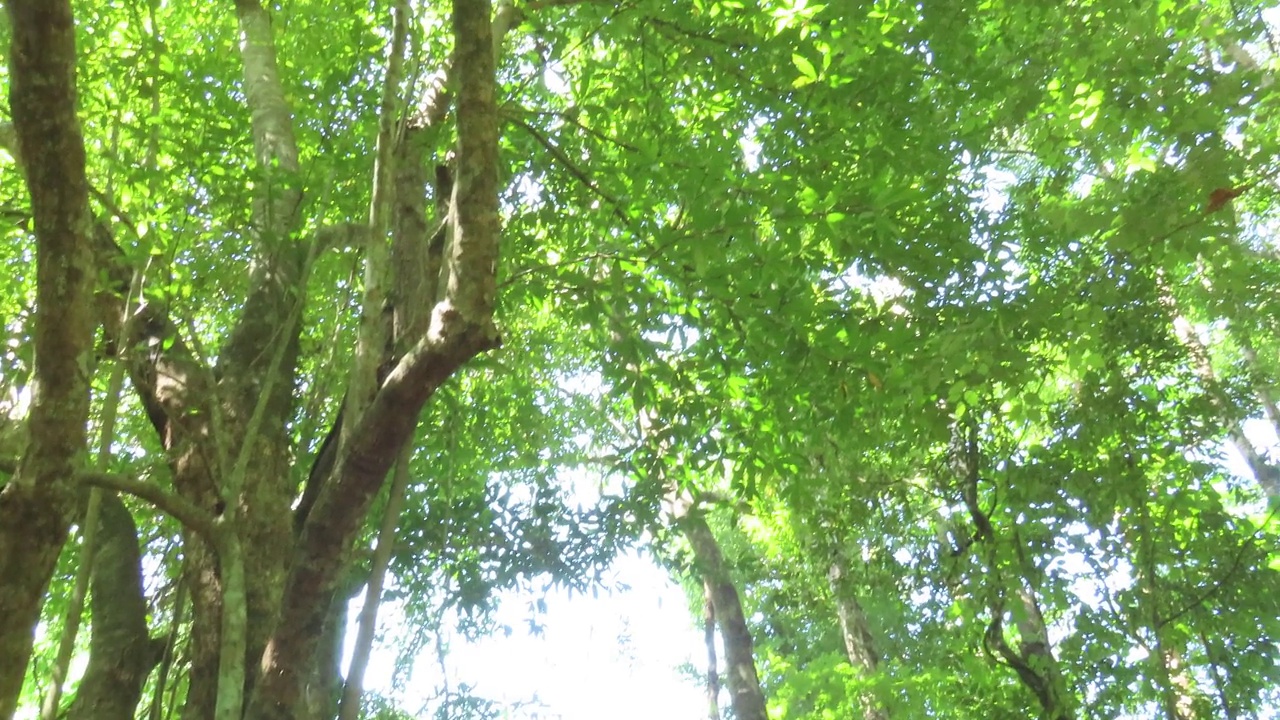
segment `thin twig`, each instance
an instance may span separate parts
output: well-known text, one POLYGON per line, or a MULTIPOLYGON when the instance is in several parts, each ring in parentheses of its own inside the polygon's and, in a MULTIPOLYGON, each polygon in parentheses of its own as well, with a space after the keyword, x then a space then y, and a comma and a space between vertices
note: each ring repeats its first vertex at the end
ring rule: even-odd
POLYGON ((629 225, 630 220, 622 210, 622 203, 614 197, 604 191, 581 169, 573 162, 561 148, 552 142, 538 130, 523 120, 516 118, 510 118, 510 122, 520 127, 530 134, 537 142, 547 149, 555 159, 576 179, 596 195, 610 204, 613 208, 613 214, 625 225, 629 225))

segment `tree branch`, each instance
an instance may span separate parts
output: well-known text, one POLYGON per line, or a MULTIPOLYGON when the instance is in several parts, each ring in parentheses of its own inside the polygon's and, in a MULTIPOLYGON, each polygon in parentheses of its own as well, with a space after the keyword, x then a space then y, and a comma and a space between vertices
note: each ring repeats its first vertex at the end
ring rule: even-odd
POLYGON ((607 202, 613 208, 613 213, 624 225, 629 224, 630 220, 622 210, 622 204, 618 199, 604 191, 557 146, 535 128, 523 120, 516 118, 508 118, 510 122, 522 128, 549 152, 558 163, 565 167, 568 172, 591 192, 607 202))
POLYGON ((212 515, 180 495, 169 492, 154 483, 140 480, 122 474, 91 471, 78 473, 77 478, 85 484, 125 493, 146 501, 158 509, 175 518, 185 526, 201 535, 212 544, 215 534, 215 520, 212 515))

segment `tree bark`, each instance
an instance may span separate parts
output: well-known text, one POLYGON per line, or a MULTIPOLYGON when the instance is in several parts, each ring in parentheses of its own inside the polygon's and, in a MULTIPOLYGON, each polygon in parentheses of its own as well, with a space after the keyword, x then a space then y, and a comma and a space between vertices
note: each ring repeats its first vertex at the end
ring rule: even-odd
POLYGON ((964 547, 980 543, 982 559, 987 568, 986 579, 990 584, 988 607, 991 617, 983 638, 984 648, 989 655, 994 652, 1003 663, 1015 671, 1020 681, 1037 698, 1043 720, 1071 720, 1074 716, 1073 701, 1050 643, 1046 626, 1034 592, 1037 569, 1025 556, 1020 535, 1016 526, 1007 534, 1017 561, 1014 567, 1018 573, 1011 584, 1002 571, 1003 564, 999 558, 1001 538, 987 513, 981 507, 979 486, 981 481, 984 460, 976 423, 957 421, 953 427, 951 455, 952 468, 961 485, 960 494, 974 528, 973 538, 964 547), (1005 636, 1005 618, 1010 594, 1016 598, 1016 604, 1011 613, 1019 632, 1017 641, 1012 647, 1005 636))
POLYGON ((720 720, 719 696, 721 687, 718 666, 715 629, 716 623, 716 617, 711 593, 712 589, 709 582, 704 581, 704 642, 707 653, 706 688, 708 703, 708 720, 720 720))
MULTIPOLYGON (((1246 462, 1259 487, 1272 504, 1280 502, 1280 469, 1269 463, 1248 439, 1239 420, 1233 416, 1233 412, 1213 369, 1208 353, 1191 322, 1181 313, 1169 283, 1163 274, 1158 274, 1158 284, 1162 302, 1168 314, 1176 336, 1183 345, 1197 375, 1223 415, 1229 441, 1246 462)), ((1269 398, 1263 394, 1264 408, 1269 398)))
POLYGON ((378 612, 386 578, 396 540, 396 532, 403 507, 410 474, 409 469, 412 453, 406 446, 397 462, 375 548, 373 553, 364 604, 360 612, 357 636, 340 708, 339 720, 358 720, 362 701, 364 677, 370 658, 376 634, 378 612))
POLYGON ((91 599, 92 620, 89 661, 67 715, 68 720, 133 720, 148 675, 163 653, 164 641, 150 639, 147 621, 147 604, 143 591, 141 560, 135 522, 121 501, 113 492, 101 491, 99 542, 93 569, 91 599))
POLYGON ((1274 396, 1274 388, 1261 364, 1254 348, 1247 335, 1242 331, 1238 331, 1237 336, 1246 364, 1250 371, 1252 384, 1255 392, 1275 433, 1280 436, 1280 409, 1277 405, 1274 396))
POLYGON ((78 506, 73 474, 85 451, 93 329, 92 289, 95 276, 90 239, 91 226, 83 140, 76 112, 74 20, 69 0, 12 0, 6 3, 12 34, 9 69, 11 110, 21 157, 39 160, 23 164, 33 212, 36 247, 35 389, 28 421, 30 439, 15 475, 0 493, 0 619, 0 719, 12 716, 19 696, 46 587, 78 506))
MULTIPOLYGON (((873 677, 877 671, 880 660, 865 612, 859 602, 850 581, 848 562, 842 554, 837 554, 829 568, 828 578, 837 609, 837 614, 842 636, 850 663, 865 677, 873 677)), ((864 691, 859 699, 866 720, 888 720, 890 714, 876 699, 873 693, 864 691)))
POLYGON ((1016 647, 1010 646, 1004 635, 1004 606, 1001 602, 992 608, 993 619, 987 629, 985 640, 988 647, 994 649, 1005 663, 1015 671, 1023 685, 1031 691, 1039 703, 1043 720, 1072 720, 1075 716, 1060 668, 1051 646, 1044 620, 1034 595, 1028 589, 1019 587, 1015 592, 1017 605, 1012 612, 1020 635, 1016 647))
POLYGON ((458 176, 453 205, 454 248, 448 259, 450 278, 442 300, 434 308, 427 333, 412 346, 396 364, 349 435, 330 480, 322 486, 316 505, 305 522, 288 574, 280 618, 262 659, 263 676, 250 704, 248 716, 254 720, 293 720, 300 700, 305 673, 313 656, 346 559, 369 507, 404 444, 413 436, 421 409, 438 388, 471 357, 501 344, 493 319, 498 251, 498 120, 490 3, 486 0, 455 0, 453 23, 458 74, 458 176))
POLYGON ((768 720, 764 696, 755 667, 753 641, 743 613, 738 592, 731 579, 718 543, 703 515, 692 509, 679 516, 678 524, 692 547, 698 568, 709 588, 712 605, 724 643, 727 680, 734 716, 738 720, 768 720))
MULTIPOLYGON (((110 542, 112 538, 98 539, 98 529, 102 524, 101 519, 104 489, 92 486, 88 492, 87 506, 81 524, 81 545, 74 587, 67 604, 63 632, 50 681, 51 686, 41 713, 42 720, 54 720, 58 714, 63 686, 74 652, 99 542, 110 542)), ((101 409, 96 466, 101 472, 110 467, 115 429, 123 386, 125 371, 123 363, 116 362, 111 364, 110 378, 101 409)))

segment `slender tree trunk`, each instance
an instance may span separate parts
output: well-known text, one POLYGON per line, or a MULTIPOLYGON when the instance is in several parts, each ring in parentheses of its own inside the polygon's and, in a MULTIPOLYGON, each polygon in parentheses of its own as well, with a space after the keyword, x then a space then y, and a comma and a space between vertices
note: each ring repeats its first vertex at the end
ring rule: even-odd
POLYGON ((708 720, 720 720, 719 697, 721 685, 719 676, 716 643, 716 618, 712 596, 712 588, 710 583, 704 580, 704 641, 707 653, 706 688, 708 699, 708 720))
POLYGON ((170 687, 169 678, 174 665, 179 633, 179 629, 183 626, 187 601, 186 582, 179 578, 170 603, 170 612, 171 620, 159 664, 150 707, 146 717, 150 720, 162 720, 170 715, 174 706, 172 692, 167 700, 165 694, 170 687))
POLYGON ((0 718, 10 718, 16 708, 46 587, 79 505, 74 474, 85 452, 93 330, 92 287, 95 280, 84 144, 76 112, 75 65, 75 25, 69 0, 9 0, 6 4, 12 36, 9 63, 9 100, 21 157, 39 160, 22 164, 31 200, 36 245, 35 388, 28 420, 28 444, 15 475, 0 491, 0 670, 0 718))
POLYGON ((322 629, 321 636, 299 707, 298 720, 330 720, 338 716, 343 690, 342 664, 348 617, 348 604, 364 583, 353 583, 354 587, 343 588, 335 597, 322 629))
POLYGON ((374 553, 363 607, 359 616, 359 628, 340 708, 339 720, 359 720, 364 678, 371 654, 376 634, 378 612, 385 581, 396 539, 396 531, 403 506, 409 477, 409 464, 413 453, 407 446, 398 459, 374 553))
POLYGON ((678 524, 691 545, 699 571, 710 590, 711 602, 724 643, 727 680, 734 716, 738 720, 767 720, 766 704, 755 667, 753 641, 742 609, 738 592, 731 579, 718 543, 702 514, 696 510, 689 510, 679 517, 678 524))
MULTIPOLYGON (((1130 502, 1136 506, 1136 511, 1127 515, 1122 527, 1130 546, 1136 549, 1133 560, 1138 597, 1139 617, 1154 640, 1148 648, 1149 661, 1165 720, 1192 720, 1194 687, 1181 664, 1178 648, 1169 639, 1165 620, 1161 613, 1162 601, 1159 574, 1160 559, 1156 555, 1155 534, 1157 530, 1145 497, 1136 497, 1130 502)), ((1143 495, 1148 495, 1145 477, 1135 477, 1144 489, 1143 495)))
POLYGON ((1273 388, 1252 344, 1244 332, 1239 330, 1235 333, 1251 375, 1254 390, 1275 433, 1280 437, 1280 409, 1277 405, 1273 393, 1273 388))
MULTIPOLYGON (((89 490, 87 506, 82 523, 82 542, 73 592, 67 604, 66 619, 48 693, 41 714, 42 720, 55 720, 58 714, 62 689, 71 661, 93 570, 98 543, 98 532, 104 491, 95 487, 89 490)), ((108 471, 112 454, 111 449, 115 434, 115 425, 124 378, 124 363, 117 362, 112 365, 108 390, 103 402, 96 466, 101 471, 108 471)))
POLYGON ((85 604, 88 594, 98 540, 98 527, 100 523, 101 507, 103 490, 91 488, 81 524, 80 545, 72 593, 66 601, 67 609, 65 614, 62 634, 49 679, 50 687, 44 699, 41 710, 41 720, 57 720, 63 689, 74 653, 85 604))
POLYGON ((1020 586, 1014 593, 1017 606, 1012 612, 1020 636, 1015 646, 1006 641, 1003 617, 1006 609, 1002 603, 992 607, 992 621, 987 630, 985 640, 987 647, 995 650, 1004 662, 1014 670, 1023 684, 1037 698, 1043 720, 1072 720, 1075 716, 1060 667, 1049 642, 1047 630, 1037 602, 1032 592, 1020 586))
MULTIPOLYGON (((866 615, 854 592, 849 574, 848 562, 842 554, 838 553, 831 565, 828 576, 836 606, 842 636, 850 663, 866 678, 873 677, 877 671, 880 660, 866 615)), ((860 701, 866 720, 888 720, 890 714, 876 699, 872 692, 863 692, 860 701)))
MULTIPOLYGON (((1191 322, 1180 311, 1175 297, 1164 276, 1160 275, 1158 279, 1162 302, 1168 312, 1176 335, 1185 348, 1195 370, 1206 390, 1215 401, 1224 417, 1228 438, 1231 444, 1244 459, 1260 488, 1272 503, 1280 502, 1280 469, 1268 463, 1248 439, 1239 420, 1231 416, 1228 402, 1214 371, 1208 353, 1191 322)), ((1263 394, 1264 405, 1268 398, 1263 394)))
POLYGON ((1237 720, 1240 714, 1232 703, 1227 687, 1230 681, 1231 668, 1223 666, 1218 658, 1225 653, 1220 653, 1203 629, 1199 634, 1199 638, 1204 649, 1208 665, 1208 673, 1215 689, 1222 712, 1222 717, 1226 720, 1237 720))

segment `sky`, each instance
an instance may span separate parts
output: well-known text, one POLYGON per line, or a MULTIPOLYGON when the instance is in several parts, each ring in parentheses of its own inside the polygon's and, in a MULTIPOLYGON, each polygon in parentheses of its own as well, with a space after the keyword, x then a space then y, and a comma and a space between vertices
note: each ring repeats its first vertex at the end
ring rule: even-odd
MULTIPOLYGON (((701 628, 695 628, 684 590, 670 580, 667 572, 642 555, 628 554, 615 561, 610 586, 626 585, 630 589, 592 595, 553 589, 549 594, 503 592, 495 616, 498 626, 509 625, 514 632, 508 636, 501 632, 470 643, 457 636, 450 638, 446 665, 452 690, 465 683, 472 693, 506 708, 505 718, 535 720, 653 720, 703 720, 706 716, 706 701, 700 678, 690 676, 688 666, 705 669, 705 650, 701 628), (541 633, 529 633, 530 604, 540 598, 546 603, 546 612, 538 615, 541 633)), ((396 696, 402 709, 428 716, 435 706, 428 700, 438 690, 441 674, 433 645, 419 657, 404 693, 389 692, 394 653, 376 649, 366 676, 366 688, 396 696)), ((395 623, 393 609, 388 622, 395 623)), ((354 638, 354 626, 347 637, 354 638)))

